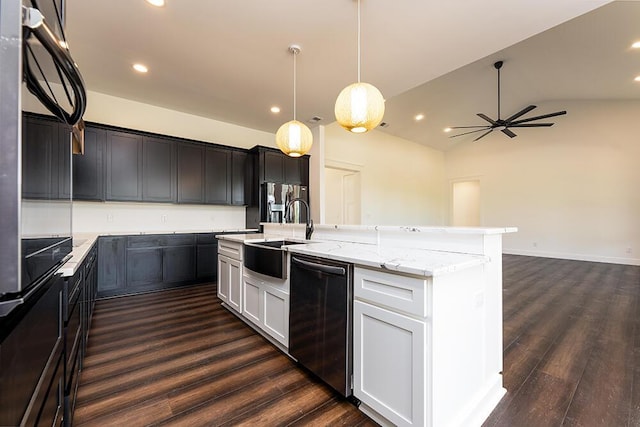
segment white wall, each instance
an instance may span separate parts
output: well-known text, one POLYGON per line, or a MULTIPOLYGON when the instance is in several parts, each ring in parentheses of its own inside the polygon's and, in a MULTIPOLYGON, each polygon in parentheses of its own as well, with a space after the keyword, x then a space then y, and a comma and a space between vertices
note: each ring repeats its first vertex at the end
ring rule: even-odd
POLYGON ((568 101, 539 104, 538 114, 566 109, 568 115, 554 118, 555 124, 552 128, 516 130, 517 138, 510 139, 498 131, 477 143, 464 142, 446 153, 446 177, 449 187, 452 181, 471 177, 480 179, 481 195, 481 221, 483 226, 518 226, 519 232, 504 237, 504 251, 510 253, 634 264, 640 264, 640 126, 640 101, 568 101))
MULTIPOLYGON (((74 202, 73 211, 73 232, 91 231, 100 232, 153 232, 215 230, 245 228, 245 207, 183 205, 144 203, 74 202)), ((90 121, 144 131, 244 148, 250 148, 256 145, 275 146, 275 135, 270 133, 231 124, 95 92, 88 91, 87 109, 83 119, 90 121)), ((28 111, 50 114, 30 93, 23 89, 23 110, 28 111)))
POLYGON ((444 156, 442 152, 396 137, 374 130, 364 134, 354 134, 346 131, 335 122, 325 127, 325 164, 336 163, 353 164, 361 173, 362 203, 361 207, 362 217, 361 223, 365 225, 444 225, 444 156))

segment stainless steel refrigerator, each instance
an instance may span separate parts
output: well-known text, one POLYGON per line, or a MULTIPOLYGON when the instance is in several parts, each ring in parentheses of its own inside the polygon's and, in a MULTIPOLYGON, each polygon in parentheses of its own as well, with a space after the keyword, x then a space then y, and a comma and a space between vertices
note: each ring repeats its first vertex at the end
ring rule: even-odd
POLYGON ((290 206, 289 213, 286 210, 288 203, 297 198, 303 199, 308 204, 308 190, 306 186, 289 184, 267 183, 263 183, 261 189, 261 201, 260 205, 262 222, 295 223, 305 223, 307 215, 306 206, 301 203, 295 203, 290 206))

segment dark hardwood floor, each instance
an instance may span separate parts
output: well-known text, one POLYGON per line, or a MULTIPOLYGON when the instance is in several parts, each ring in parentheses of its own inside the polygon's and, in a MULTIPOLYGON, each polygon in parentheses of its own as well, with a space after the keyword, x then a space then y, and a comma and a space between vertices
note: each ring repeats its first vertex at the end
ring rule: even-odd
MULTIPOLYGON (((76 426, 203 425, 260 425, 264 426, 307 425, 374 426, 373 422, 293 363, 219 304, 213 284, 97 302, 84 368, 82 372, 74 422, 76 426)), ((504 305, 504 384, 508 391, 484 426, 640 426, 640 267, 506 255, 503 260, 504 305)))

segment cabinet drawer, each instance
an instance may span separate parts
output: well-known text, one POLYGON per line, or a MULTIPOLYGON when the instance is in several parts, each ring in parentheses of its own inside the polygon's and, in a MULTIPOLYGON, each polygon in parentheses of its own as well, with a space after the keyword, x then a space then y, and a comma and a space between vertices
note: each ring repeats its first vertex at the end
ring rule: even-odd
POLYGON ((218 254, 227 256, 228 257, 242 262, 243 256, 243 247, 242 243, 237 242, 233 242, 225 240, 220 240, 218 246, 218 254))
POLYGON ((211 244, 216 243, 217 239, 215 233, 198 233, 200 234, 196 234, 197 242, 197 244, 211 244))
POLYGON ((419 278, 388 273, 355 266, 354 273, 354 297, 360 299, 403 312, 421 317, 426 317, 430 315, 429 311, 428 296, 431 282, 431 278, 419 278))
POLYGON ((127 236, 127 248, 145 248, 158 247, 163 246, 163 235, 139 235, 135 236, 127 236))
POLYGON ((174 235, 167 235, 163 236, 162 246, 176 246, 195 245, 195 234, 176 234, 174 235))

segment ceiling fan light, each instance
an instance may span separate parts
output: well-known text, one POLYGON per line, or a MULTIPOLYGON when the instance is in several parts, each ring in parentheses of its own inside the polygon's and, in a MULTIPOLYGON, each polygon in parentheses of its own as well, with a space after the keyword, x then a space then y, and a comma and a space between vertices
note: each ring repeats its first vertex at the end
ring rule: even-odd
POLYGON ((307 153, 311 148, 313 140, 311 130, 304 124, 296 120, 292 120, 282 125, 276 133, 276 142, 278 147, 282 152, 291 157, 299 157, 307 153))
POLYGON ((335 106, 335 116, 338 123, 344 128, 354 133, 364 133, 374 128, 379 125, 383 118, 385 110, 385 104, 384 99, 380 91, 374 86, 370 84, 362 82, 358 82, 345 87, 338 96, 335 106))

